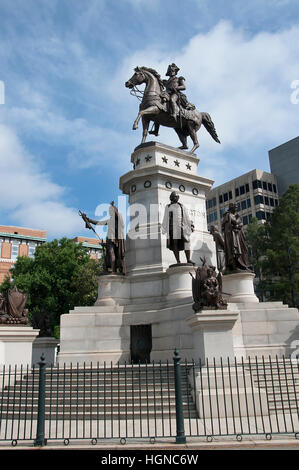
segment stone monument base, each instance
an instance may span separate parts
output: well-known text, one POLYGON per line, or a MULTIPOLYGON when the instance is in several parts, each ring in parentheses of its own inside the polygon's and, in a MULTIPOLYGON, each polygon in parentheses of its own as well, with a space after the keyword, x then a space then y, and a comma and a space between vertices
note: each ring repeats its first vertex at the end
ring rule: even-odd
POLYGON ((28 326, 8 326, 0 326, 0 366, 25 366, 29 365, 31 368, 32 358, 32 345, 34 341, 39 333, 39 331, 28 326))
POLYGON ((191 327, 193 334, 193 342, 194 356, 195 360, 200 359, 202 364, 204 364, 207 358, 212 358, 218 363, 221 359, 234 358, 234 353, 232 331, 234 325, 239 315, 238 309, 216 310, 208 310, 203 310, 199 313, 194 314, 187 319, 187 324, 191 327))
POLYGON ((48 366, 51 365, 55 365, 57 353, 56 352, 59 341, 55 338, 51 337, 37 337, 34 341, 32 347, 32 365, 37 365, 40 361, 42 353, 45 358, 45 362, 48 366))

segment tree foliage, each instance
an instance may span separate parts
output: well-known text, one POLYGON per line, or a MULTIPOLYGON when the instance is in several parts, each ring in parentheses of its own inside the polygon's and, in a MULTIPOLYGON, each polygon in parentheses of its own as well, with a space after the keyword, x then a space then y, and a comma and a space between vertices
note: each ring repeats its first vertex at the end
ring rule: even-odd
MULTIPOLYGON (((63 238, 59 240, 55 240, 36 247, 35 258, 19 257, 11 271, 13 280, 17 287, 24 290, 28 294, 27 305, 31 316, 43 310, 50 314, 52 329, 59 324, 60 314, 68 313, 76 305, 93 305, 97 297, 97 277, 102 269, 101 264, 97 261, 90 259, 87 248, 75 243, 71 239, 63 238)), ((3 293, 12 285, 9 279, 5 279, 0 288, 3 293)))
POLYGON ((298 306, 299 271, 299 184, 291 185, 281 198, 279 205, 274 211, 267 223, 262 226, 257 226, 256 221, 248 226, 247 235, 250 248, 254 247, 253 251, 255 254, 255 271, 261 274, 260 288, 267 293, 269 300, 281 300, 291 306, 298 306))

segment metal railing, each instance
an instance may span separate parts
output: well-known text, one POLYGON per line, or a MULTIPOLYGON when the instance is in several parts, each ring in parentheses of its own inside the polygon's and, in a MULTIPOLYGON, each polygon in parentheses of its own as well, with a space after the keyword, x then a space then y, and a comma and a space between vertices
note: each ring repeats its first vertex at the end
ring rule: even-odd
POLYGON ((291 434, 299 439, 299 360, 275 357, 234 360, 181 361, 179 353, 175 351, 173 362, 153 362, 149 364, 103 364, 66 365, 46 367, 43 357, 37 367, 4 367, 0 373, 0 441, 10 441, 14 446, 20 441, 32 441, 37 446, 43 446, 50 440, 62 440, 66 445, 75 440, 89 440, 94 444, 102 440, 117 439, 124 443, 129 439, 143 439, 174 438, 176 443, 185 443, 187 438, 196 437, 205 438, 209 441, 218 436, 234 436, 239 440, 248 435, 263 435, 268 439, 277 434, 291 434))

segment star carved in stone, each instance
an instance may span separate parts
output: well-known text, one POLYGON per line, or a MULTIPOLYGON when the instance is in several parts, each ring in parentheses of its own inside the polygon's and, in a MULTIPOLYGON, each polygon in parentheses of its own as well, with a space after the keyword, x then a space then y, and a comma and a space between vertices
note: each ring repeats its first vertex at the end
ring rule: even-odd
POLYGON ((175 166, 179 166, 178 167, 180 166, 180 162, 177 160, 174 161, 175 166))
POLYGON ((146 162, 149 162, 152 158, 152 156, 151 155, 147 155, 145 158, 146 162))
POLYGON ((186 165, 186 168, 189 170, 191 170, 191 166, 188 162, 186 165))
POLYGON ((165 155, 164 157, 163 155, 162 160, 165 164, 166 162, 167 164, 168 160, 165 155))

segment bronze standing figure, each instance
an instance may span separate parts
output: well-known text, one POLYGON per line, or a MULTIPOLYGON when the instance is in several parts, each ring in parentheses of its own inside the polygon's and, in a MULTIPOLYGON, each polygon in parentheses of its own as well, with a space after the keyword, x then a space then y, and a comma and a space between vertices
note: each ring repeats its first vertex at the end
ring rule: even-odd
POLYGON ((90 224, 99 225, 107 225, 108 229, 106 243, 102 245, 104 247, 105 257, 105 271, 108 273, 117 273, 119 272, 125 276, 125 249, 124 226, 123 218, 115 206, 113 201, 109 208, 109 219, 102 221, 92 220, 83 213, 80 214, 86 224, 86 228, 92 229, 94 231, 90 224))
POLYGON ((243 225, 241 218, 237 212, 237 205, 234 203, 230 203, 228 211, 224 215, 222 223, 222 227, 224 235, 225 262, 226 270, 233 271, 248 270, 248 251, 245 240, 243 225))
POLYGON ((179 196, 177 192, 173 191, 170 196, 170 203, 166 207, 162 224, 162 233, 167 233, 167 248, 174 252, 177 263, 180 264, 180 256, 179 252, 184 250, 185 252, 187 263, 196 264, 191 260, 190 239, 191 234, 194 230, 193 222, 190 219, 185 207, 179 202, 179 196))

